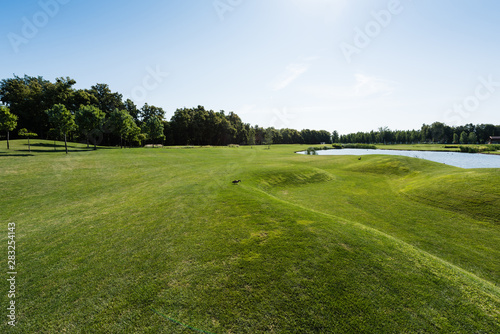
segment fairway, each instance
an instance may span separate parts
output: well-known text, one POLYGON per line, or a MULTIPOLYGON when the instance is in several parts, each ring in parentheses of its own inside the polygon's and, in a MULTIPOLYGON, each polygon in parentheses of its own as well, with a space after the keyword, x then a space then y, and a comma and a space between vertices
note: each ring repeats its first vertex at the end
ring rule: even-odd
MULTIPOLYGON (((27 152, 27 140, 12 140, 9 152, 0 141, 0 214, 2 230, 0 237, 6 260, 8 223, 16 224, 16 328, 1 322, 1 333, 271 333, 494 333, 500 330, 500 169, 462 169, 419 159, 396 156, 315 156, 293 154, 308 147, 296 145, 188 148, 176 147, 123 149, 102 147, 95 151, 71 142, 67 156, 60 145, 55 152, 51 141, 31 140, 31 153, 27 152)), ((8 285, 4 283, 2 306, 6 314, 8 285)), ((3 278, 8 275, 4 260, 3 278)))

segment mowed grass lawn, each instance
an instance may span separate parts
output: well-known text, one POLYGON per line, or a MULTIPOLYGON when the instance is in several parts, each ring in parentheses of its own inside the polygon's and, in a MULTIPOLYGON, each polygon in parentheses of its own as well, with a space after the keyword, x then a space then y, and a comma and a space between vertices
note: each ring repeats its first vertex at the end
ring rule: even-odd
POLYGON ((26 150, 26 141, 12 141, 10 152, 0 141, 0 214, 2 230, 0 238, 4 255, 4 278, 7 272, 7 223, 16 222, 17 279, 16 284, 17 327, 12 328, 6 324, 8 282, 4 280, 1 299, 5 315, 0 329, 1 333, 324 333, 499 333, 500 327, 500 169, 467 170, 411 158, 388 156, 339 157, 297 155, 292 152, 306 147, 288 146, 224 148, 86 149, 84 145, 71 144, 71 153, 53 152, 52 143, 34 139, 31 155, 26 150), (230 182, 235 179, 243 180, 238 186, 230 182))

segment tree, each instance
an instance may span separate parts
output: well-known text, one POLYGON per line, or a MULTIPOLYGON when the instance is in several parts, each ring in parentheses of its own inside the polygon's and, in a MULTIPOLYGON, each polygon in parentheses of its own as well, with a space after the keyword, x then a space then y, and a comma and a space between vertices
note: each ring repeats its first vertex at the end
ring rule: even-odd
POLYGON ((30 132, 25 128, 19 130, 18 135, 22 137, 26 137, 28 138, 28 142, 29 152, 31 152, 30 145, 30 137, 35 137, 39 136, 35 133, 30 132))
POLYGON ((380 138, 380 142, 385 144, 389 141, 388 134, 389 134, 391 130, 386 126, 384 127, 379 127, 380 138))
POLYGON ((332 134, 329 132, 325 130, 321 130, 316 132, 318 142, 320 143, 324 142, 329 144, 332 143, 332 134))
POLYGON ((460 143, 463 144, 467 144, 468 140, 468 136, 466 132, 464 131, 462 131, 460 137, 460 143))
POLYGON ((459 135, 456 133, 454 133, 453 136, 453 144, 455 144, 459 143, 459 135))
POLYGON ((268 144, 268 149, 270 149, 270 145, 274 144, 273 143, 273 135, 274 129, 272 128, 268 128, 267 130, 266 128, 265 134, 264 141, 267 146, 268 144))
POLYGON ((252 127, 250 127, 247 133, 247 144, 251 146, 255 145, 255 129, 252 127))
POLYGON ((428 125, 424 124, 423 124, 420 131, 421 133, 421 141, 425 143, 426 142, 430 139, 430 127, 428 125))
POLYGON ((153 149, 155 146, 155 140, 160 138, 164 138, 163 130, 164 130, 162 121, 157 117, 153 116, 146 119, 143 125, 143 131, 147 134, 149 139, 152 140, 153 144, 153 149))
POLYGON ((66 108, 63 104, 57 104, 52 107, 45 112, 48 114, 50 124, 53 124, 54 128, 64 135, 65 146, 66 154, 68 154, 67 140, 67 136, 71 131, 75 130, 76 126, 73 114, 68 110, 66 108))
POLYGON ((163 109, 152 105, 149 105, 146 103, 141 110, 141 111, 140 115, 142 120, 145 120, 151 117, 156 117, 162 120, 164 119, 164 115, 165 113, 163 109))
POLYGON ((52 107, 54 103, 48 103, 49 97, 43 96, 49 91, 47 89, 49 82, 40 77, 31 77, 27 76, 21 77, 16 76, 11 79, 5 79, 0 82, 0 100, 9 108, 10 112, 18 117, 18 124, 20 128, 36 129, 37 133, 42 134, 46 132, 49 128, 47 115, 44 110, 52 107))
POLYGON ((44 81, 41 94, 44 104, 48 107, 52 106, 59 103, 64 105, 70 110, 74 111, 76 108, 72 109, 75 95, 75 91, 73 90, 72 86, 76 84, 75 80, 68 77, 65 78, 61 77, 62 78, 57 78, 55 83, 48 81, 44 81))
POLYGON ((229 113, 226 117, 226 118, 229 122, 234 130, 233 134, 233 138, 230 138, 231 143, 240 144, 244 142, 247 136, 246 131, 245 125, 237 114, 233 112, 229 112, 229 113))
POLYGON ((139 122, 140 111, 135 104, 131 99, 127 99, 124 104, 125 104, 125 109, 133 118, 137 125, 139 122))
POLYGON ((110 115, 109 121, 115 134, 120 137, 120 147, 123 148, 123 138, 127 139, 130 131, 132 131, 134 125, 136 125, 132 116, 125 110, 121 110, 115 109, 110 115))
POLYGON ((67 106, 68 110, 75 111, 79 109, 81 105, 96 105, 97 103, 97 99, 92 95, 87 92, 87 91, 81 89, 79 90, 74 90, 69 98, 67 106))
POLYGON ((89 139, 93 141, 95 151, 97 148, 97 139, 102 133, 101 129, 105 118, 105 114, 101 110, 94 106, 87 106, 81 105, 79 110, 75 113, 75 121, 78 126, 79 130, 86 136, 87 143, 87 147, 89 147, 89 139))
POLYGON ((444 141, 445 131, 445 124, 440 122, 434 122, 430 127, 430 131, 432 142, 442 142, 444 141))
POLYGON ((142 145, 142 141, 146 139, 146 138, 145 134, 141 133, 141 130, 139 126, 134 122, 133 121, 130 128, 125 137, 126 141, 130 143, 134 142, 138 142, 141 147, 142 145))
POLYGON ((87 92, 94 97, 96 102, 95 105, 97 107, 106 114, 112 113, 115 109, 123 109, 126 107, 122 101, 123 96, 117 92, 113 93, 107 84, 99 84, 99 83, 93 86, 92 86, 90 90, 87 90, 87 92))
POLYGON ((332 142, 335 143, 339 143, 339 135, 337 131, 335 131, 337 130, 333 131, 332 136, 332 142))
POLYGON ((5 106, 0 106, 0 130, 2 131, 6 131, 7 133, 7 149, 10 149, 9 136, 10 131, 12 131, 16 128, 17 124, 18 117, 10 112, 9 108, 5 106))
POLYGON ((477 134, 476 136, 475 132, 471 132, 468 137, 468 140, 469 144, 476 144, 477 142, 477 134))

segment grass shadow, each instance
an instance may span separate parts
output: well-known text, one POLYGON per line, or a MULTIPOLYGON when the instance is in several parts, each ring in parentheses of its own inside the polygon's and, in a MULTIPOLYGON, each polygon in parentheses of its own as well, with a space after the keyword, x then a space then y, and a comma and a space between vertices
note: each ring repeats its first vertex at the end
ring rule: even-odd
MULTIPOLYGON (((65 152, 65 150, 64 148, 56 150, 52 149, 40 150, 42 149, 31 149, 31 152, 38 153, 56 153, 65 152)), ((70 149, 68 146, 68 152, 71 153, 83 152, 94 151, 91 149, 70 149)), ((29 150, 25 149, 27 150, 15 150, 18 152, 29 152, 29 150)))
MULTIPOLYGON (((35 143, 31 144, 31 147, 61 147, 65 147, 64 144, 58 144, 40 143, 35 143)), ((28 146, 28 144, 23 144, 24 146, 28 146)), ((67 146, 70 147, 70 145, 67 146)))
POLYGON ((32 154, 6 154, 2 152, 0 152, 0 157, 22 157, 35 156, 32 154))
MULTIPOLYGON (((30 145, 26 143, 22 145, 25 147, 31 146, 31 151, 37 153, 52 153, 65 152, 65 145, 62 143, 55 143, 57 144, 49 143, 34 143, 30 145)), ((67 144, 68 152, 71 153, 85 152, 94 151, 94 147, 92 146, 88 147, 84 146, 76 146, 71 144, 67 144)), ((98 147, 97 150, 108 149, 115 149, 112 147, 98 147)), ((19 149, 15 151, 22 152, 29 152, 29 149, 19 149)))

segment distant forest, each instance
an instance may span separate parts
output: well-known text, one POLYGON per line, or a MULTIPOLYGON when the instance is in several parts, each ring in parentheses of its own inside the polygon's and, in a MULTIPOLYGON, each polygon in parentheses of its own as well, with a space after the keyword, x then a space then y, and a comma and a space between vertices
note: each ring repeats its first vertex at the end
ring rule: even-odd
MULTIPOLYGON (((234 144, 247 145, 278 144, 358 143, 374 144, 379 143, 391 144, 402 143, 486 143, 490 136, 500 136, 500 125, 485 124, 451 127, 439 122, 423 126, 418 130, 391 130, 386 127, 373 131, 339 135, 337 131, 317 130, 305 130, 265 128, 244 123, 236 113, 232 112, 206 110, 203 106, 177 109, 170 120, 166 120, 164 110, 160 107, 146 104, 141 107, 136 106, 131 99, 124 100, 122 94, 111 91, 107 84, 97 84, 87 89, 74 89, 76 81, 70 78, 57 78, 54 83, 39 77, 25 76, 16 76, 0 81, 0 99, 3 109, 16 116, 16 129, 26 129, 44 139, 62 139, 65 134, 70 141, 80 141, 100 145, 124 145, 135 146, 147 143, 160 143, 164 145, 211 145, 215 146, 234 144), (53 115, 66 109, 69 117, 74 119, 75 123, 63 134, 53 115)), ((18 131, 11 131, 10 138, 18 138, 18 131)))

